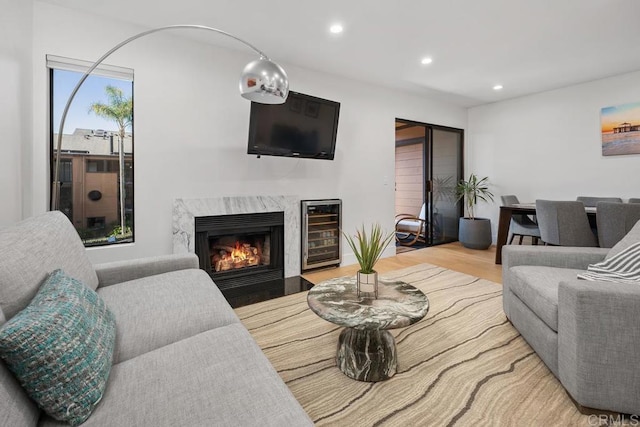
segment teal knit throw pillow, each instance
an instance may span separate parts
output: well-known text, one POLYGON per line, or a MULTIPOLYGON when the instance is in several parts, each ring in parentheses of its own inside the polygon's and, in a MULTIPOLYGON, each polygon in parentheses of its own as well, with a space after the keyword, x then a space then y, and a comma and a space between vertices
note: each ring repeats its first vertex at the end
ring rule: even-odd
POLYGON ((115 338, 115 318, 99 295, 79 281, 68 276, 61 270, 56 270, 46 280, 30 304, 0 328, 0 356, 33 400, 48 414, 55 419, 68 422, 74 426, 85 421, 102 398, 110 372, 115 338))

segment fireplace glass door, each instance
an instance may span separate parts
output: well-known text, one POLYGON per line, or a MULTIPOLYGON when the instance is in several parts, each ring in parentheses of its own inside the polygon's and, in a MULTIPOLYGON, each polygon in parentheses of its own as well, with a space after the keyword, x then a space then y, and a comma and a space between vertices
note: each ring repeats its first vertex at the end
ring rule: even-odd
POLYGON ((262 232, 254 232, 243 234, 234 234, 219 236, 209 237, 209 252, 211 259, 212 272, 216 273, 233 270, 243 269, 261 266, 269 266, 271 261, 270 252, 270 235, 269 230, 262 232))

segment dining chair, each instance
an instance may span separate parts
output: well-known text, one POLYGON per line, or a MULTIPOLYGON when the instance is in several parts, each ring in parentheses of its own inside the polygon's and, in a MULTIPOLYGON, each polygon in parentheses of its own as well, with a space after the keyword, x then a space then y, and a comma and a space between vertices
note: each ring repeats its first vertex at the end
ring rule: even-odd
POLYGON ((617 197, 598 197, 584 196, 580 196, 575 200, 583 202, 585 207, 596 207, 598 202, 613 202, 622 203, 622 199, 617 197))
MULTIPOLYGON (((617 197, 596 197, 584 196, 580 196, 576 199, 584 203, 585 207, 595 208, 598 202, 607 202, 622 203, 622 199, 617 197)), ((589 217, 588 220, 593 233, 597 236, 597 227, 596 218, 592 217, 589 217)))
MULTIPOLYGON (((512 244, 514 237, 519 235, 519 244, 522 244, 524 236, 531 236, 533 245, 537 245, 540 238, 540 230, 536 222, 533 221, 528 215, 518 214, 512 214, 509 231, 512 234, 507 244, 512 244)), ((520 203, 517 196, 513 195, 501 195, 502 205, 508 206, 520 203)))
POLYGON ((396 221, 395 228, 396 240, 400 245, 407 246, 411 246, 418 242, 426 243, 427 224, 426 217, 426 205, 424 202, 418 216, 411 214, 400 214, 396 215, 395 220, 396 221))
POLYGON ((598 246, 597 238, 590 227, 585 207, 582 201, 566 201, 536 200, 536 216, 541 235, 541 239, 545 244, 561 246, 588 247, 594 247, 598 246))
POLYGON ((640 203, 640 198, 629 198, 628 201, 628 203, 640 203))
POLYGON ((640 219, 640 203, 621 203, 599 202, 596 207, 597 212, 596 216, 597 224, 598 241, 601 248, 611 248, 623 238, 640 219))

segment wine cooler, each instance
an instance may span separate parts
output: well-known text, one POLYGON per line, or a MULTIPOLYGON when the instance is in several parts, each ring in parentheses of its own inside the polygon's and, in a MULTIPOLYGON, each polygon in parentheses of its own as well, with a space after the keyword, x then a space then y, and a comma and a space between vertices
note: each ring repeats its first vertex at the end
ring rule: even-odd
POLYGON ((320 267, 339 266, 341 259, 341 199, 326 199, 324 200, 302 200, 301 205, 301 218, 302 222, 301 235, 302 239, 301 244, 302 272, 320 267))

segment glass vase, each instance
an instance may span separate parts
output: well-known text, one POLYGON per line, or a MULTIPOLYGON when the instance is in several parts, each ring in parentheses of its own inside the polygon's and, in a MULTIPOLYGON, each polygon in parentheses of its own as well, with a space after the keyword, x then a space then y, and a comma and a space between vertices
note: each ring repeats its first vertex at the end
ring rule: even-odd
POLYGON ((363 273, 360 271, 357 272, 356 289, 358 298, 373 299, 378 299, 378 274, 375 270, 371 273, 363 273))

